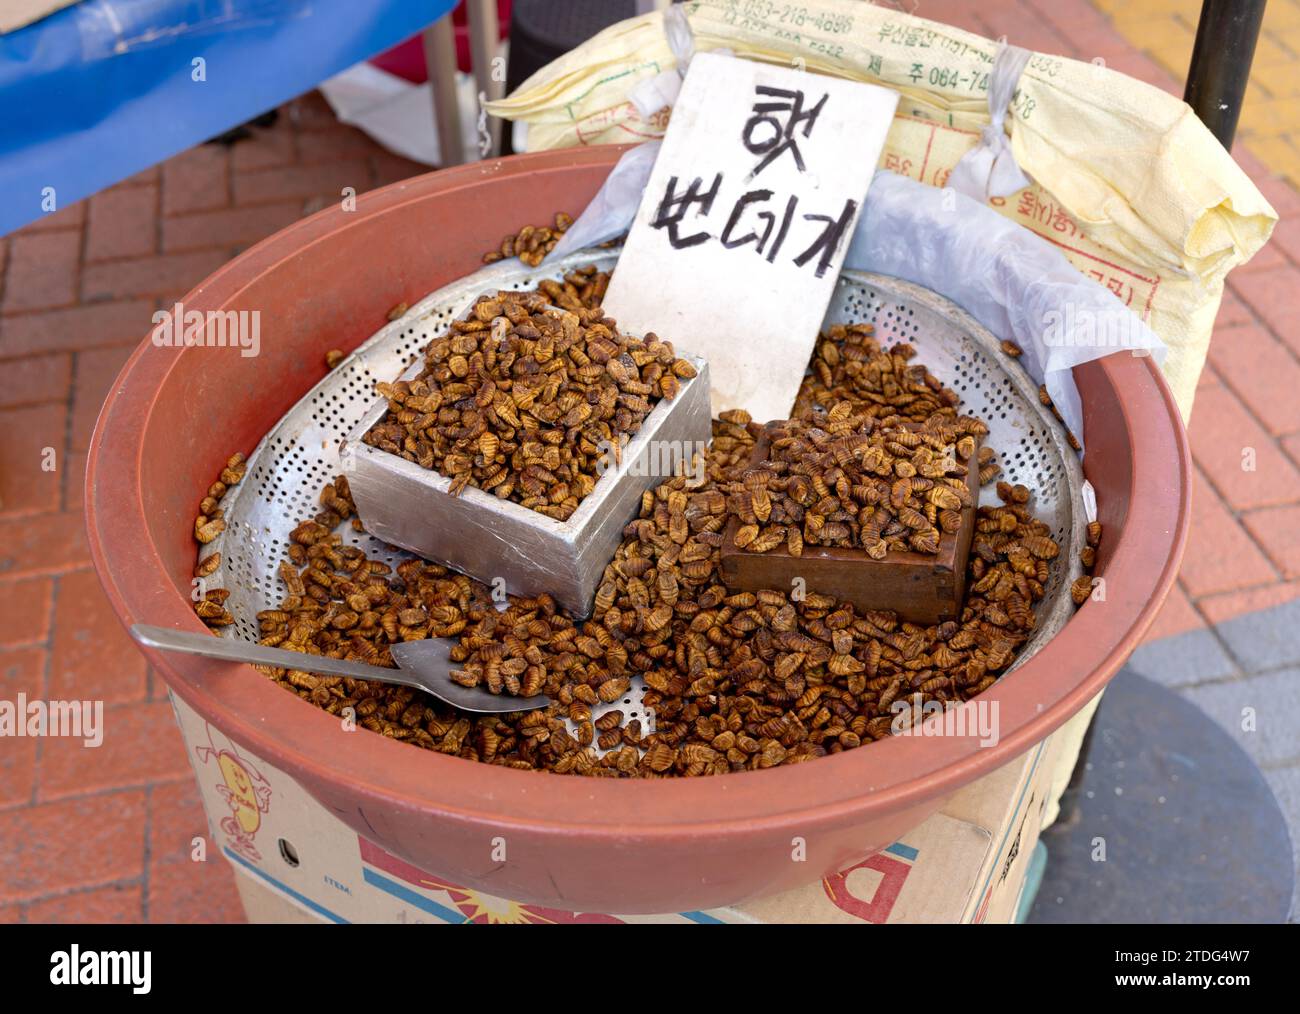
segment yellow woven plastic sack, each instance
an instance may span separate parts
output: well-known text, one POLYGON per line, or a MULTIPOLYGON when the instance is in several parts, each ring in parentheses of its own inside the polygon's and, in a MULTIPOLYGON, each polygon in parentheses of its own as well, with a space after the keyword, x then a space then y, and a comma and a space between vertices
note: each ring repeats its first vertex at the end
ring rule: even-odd
MULTIPOLYGON (((1058 245, 1078 269, 1112 290, 1171 347, 1163 370, 1187 419, 1228 270, 1249 259, 1267 239, 1278 215, 1185 103, 1160 90, 1102 66, 1034 53, 1019 80, 1006 121, 1015 160, 1035 182, 1008 198, 991 201, 1002 213, 1058 245)), ((683 5, 697 52, 727 47, 742 57, 798 66, 810 71, 887 85, 903 93, 880 165, 939 188, 990 120, 987 93, 996 43, 959 29, 851 0, 802 0, 798 5, 737 0, 694 0, 683 5)), ((541 70, 509 97, 488 106, 492 114, 526 122, 529 151, 587 144, 633 143, 663 136, 669 110, 642 116, 628 96, 636 86, 677 65, 659 12, 618 23, 541 70)))

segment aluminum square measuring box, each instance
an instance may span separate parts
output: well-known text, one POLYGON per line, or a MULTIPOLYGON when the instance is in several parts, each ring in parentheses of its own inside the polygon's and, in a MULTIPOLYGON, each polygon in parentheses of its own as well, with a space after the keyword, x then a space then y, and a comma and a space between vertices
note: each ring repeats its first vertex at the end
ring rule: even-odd
MULTIPOLYGON (((702 359, 683 355, 697 369, 696 377, 683 381, 674 399, 660 399, 624 448, 618 465, 605 472, 567 521, 560 521, 471 485, 451 496, 449 477, 363 442, 363 435, 385 415, 389 404, 381 398, 361 419, 340 445, 341 465, 362 522, 371 535, 489 584, 501 578, 507 592, 527 597, 546 592, 574 615, 589 616, 603 572, 622 540, 622 530, 639 512, 642 493, 668 478, 666 465, 690 464, 698 452, 700 469, 711 434, 708 369, 702 359)), ((401 375, 400 380, 413 380, 424 366, 421 356, 401 375)))

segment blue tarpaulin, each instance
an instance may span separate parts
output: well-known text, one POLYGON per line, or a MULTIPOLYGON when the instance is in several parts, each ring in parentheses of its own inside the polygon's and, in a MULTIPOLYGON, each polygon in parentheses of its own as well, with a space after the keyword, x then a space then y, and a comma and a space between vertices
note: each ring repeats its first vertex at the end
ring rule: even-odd
POLYGON ((0 38, 0 194, 0 235, 76 201, 277 106, 340 71, 382 51, 427 27, 455 6, 455 0, 88 0, 0 38))

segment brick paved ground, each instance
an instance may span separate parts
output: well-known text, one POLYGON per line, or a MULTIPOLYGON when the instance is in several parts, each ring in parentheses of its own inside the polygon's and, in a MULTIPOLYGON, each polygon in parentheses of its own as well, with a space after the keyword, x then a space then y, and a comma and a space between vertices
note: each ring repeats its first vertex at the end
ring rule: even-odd
POLYGON ((190 862, 190 840, 208 832, 191 773, 163 687, 119 628, 89 567, 81 511, 81 488, 88 441, 103 397, 131 349, 148 331, 151 312, 172 302, 239 250, 337 198, 345 185, 364 191, 426 170, 383 151, 361 133, 338 124, 322 97, 313 93, 283 107, 279 123, 230 148, 205 144, 0 241, 0 599, 0 697, 103 699, 106 725, 115 729, 90 762, 72 741, 6 740, 0 758, 0 921, 79 919, 181 921, 225 921, 243 918, 228 864, 218 857, 203 865, 190 862), (53 447, 57 470, 42 471, 44 449, 53 447))
MULTIPOLYGON (((420 170, 336 121, 314 93, 288 104, 276 126, 231 149, 203 145, 0 241, 0 696, 103 698, 116 731, 90 764, 57 741, 9 740, 0 756, 0 922, 70 919, 212 921, 242 918, 225 862, 190 863, 190 840, 207 829, 163 689, 118 628, 90 572, 82 526, 80 491, 86 446, 101 400, 131 348, 147 331, 152 310, 169 304, 238 250, 335 198, 345 185, 368 190, 420 170), (41 469, 52 447, 57 469, 41 469)), ((1289 324, 1300 315, 1300 98, 1294 61, 1300 49, 1300 1, 1272 0, 1236 156, 1284 218, 1268 248, 1231 278, 1191 429, 1197 471, 1192 542, 1178 587, 1134 665, 1182 691, 1229 726, 1244 698, 1266 700, 1295 730, 1300 724, 1299 676, 1300 560, 1300 332, 1289 324), (1239 464, 1243 446, 1256 448, 1258 471, 1244 476, 1239 464)), ((1197 4, 1189 0, 923 0, 917 13, 1035 49, 1093 59, 1179 93, 1197 4)), ((1246 739, 1291 817, 1293 837, 1300 826, 1300 748, 1294 735, 1246 739)))

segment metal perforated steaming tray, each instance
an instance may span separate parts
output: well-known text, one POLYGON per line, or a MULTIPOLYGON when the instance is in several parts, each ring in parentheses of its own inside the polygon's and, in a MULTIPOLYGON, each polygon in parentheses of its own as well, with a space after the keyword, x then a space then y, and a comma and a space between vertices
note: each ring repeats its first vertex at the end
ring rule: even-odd
MULTIPOLYGON (((428 295, 400 319, 384 326, 317 384, 270 431, 250 455, 246 476, 222 501, 228 528, 216 541, 200 548, 200 557, 220 551, 223 563, 207 580, 206 587, 230 589, 225 606, 235 620, 220 636, 258 639, 257 611, 277 607, 284 593, 278 574, 294 525, 318 512, 318 494, 340 471, 339 445, 376 402, 375 382, 393 380, 406 370, 477 294, 490 289, 529 289, 545 278, 558 279, 574 267, 590 263, 611 270, 618 251, 592 249, 532 270, 516 260, 499 262, 428 295)), ((1065 624, 1073 610, 1068 588, 1083 571, 1079 562, 1086 526, 1081 492, 1083 477, 1077 455, 1067 446, 1065 430, 1039 402, 1036 384, 1019 364, 1002 354, 998 340, 956 305, 932 292, 894 278, 848 270, 839 277, 825 323, 872 323, 881 343, 910 342, 918 349, 918 359, 962 397, 961 410, 988 423, 987 444, 996 450, 1004 480, 1030 487, 1035 515, 1050 525, 1061 548, 1043 599, 1035 606, 1039 624, 1011 669, 1030 658, 1065 624)), ((393 566, 411 556, 345 524, 340 528, 344 541, 393 566)), ((638 718, 642 685, 638 677, 626 700, 610 705, 638 718)), ((997 502, 990 489, 984 490, 981 502, 997 502)))

